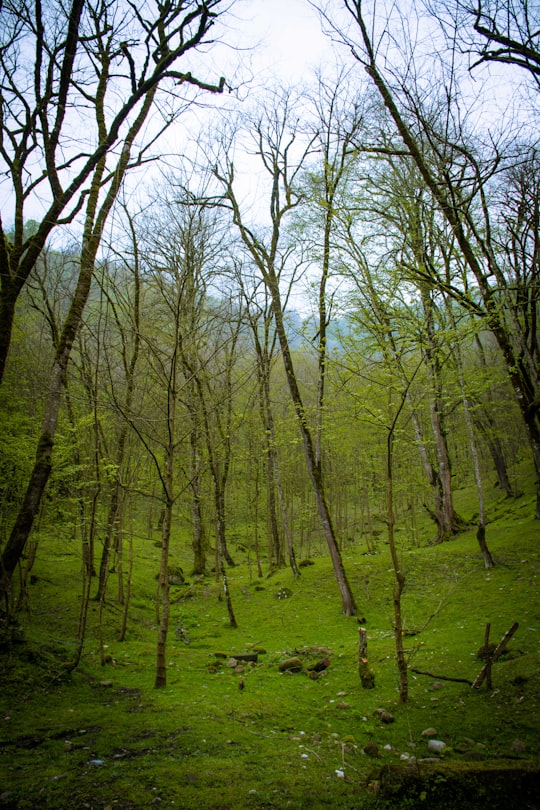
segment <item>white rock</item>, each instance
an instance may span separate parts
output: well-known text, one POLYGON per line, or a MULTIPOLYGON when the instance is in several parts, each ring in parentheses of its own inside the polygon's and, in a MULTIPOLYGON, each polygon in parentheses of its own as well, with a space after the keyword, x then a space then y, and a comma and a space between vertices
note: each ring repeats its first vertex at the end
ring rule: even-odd
POLYGON ((430 739, 428 742, 428 750, 433 753, 441 753, 446 747, 446 743, 440 740, 430 739))

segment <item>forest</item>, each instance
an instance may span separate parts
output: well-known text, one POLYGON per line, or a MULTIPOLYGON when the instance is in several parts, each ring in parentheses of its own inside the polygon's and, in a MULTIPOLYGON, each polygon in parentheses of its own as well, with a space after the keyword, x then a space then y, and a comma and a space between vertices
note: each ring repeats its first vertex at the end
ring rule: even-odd
POLYGON ((1 807, 147 808, 159 803, 208 808, 538 807, 538 531, 540 516, 540 175, 539 171, 540 7, 525 0, 412 0, 399 6, 377 0, 304 0, 330 42, 335 60, 307 70, 300 86, 258 71, 248 16, 257 16, 256 0, 72 0, 0 2, 0 615, 1 807))

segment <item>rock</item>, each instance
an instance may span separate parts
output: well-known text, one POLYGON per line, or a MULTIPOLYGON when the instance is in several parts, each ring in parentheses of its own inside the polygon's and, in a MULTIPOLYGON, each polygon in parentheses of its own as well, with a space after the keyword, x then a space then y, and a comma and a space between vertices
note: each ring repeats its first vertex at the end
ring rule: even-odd
POLYGON ((233 654, 230 656, 236 660, 236 661, 241 662, 251 662, 258 663, 258 652, 251 652, 253 653, 241 654, 233 654))
POLYGON ((227 660, 226 665, 228 668, 232 668, 233 669, 237 667, 238 663, 235 658, 232 658, 232 657, 227 660))
POLYGON ((430 690, 432 691, 436 691, 440 690, 444 688, 444 684, 439 681, 436 681, 431 685, 430 690))
POLYGON ((330 666, 330 658, 326 657, 306 667, 308 671, 314 671, 318 673, 322 672, 330 666))
POLYGON ((516 753, 522 754, 527 753, 528 747, 525 743, 518 739, 515 739, 511 744, 511 750, 516 753))
POLYGON ((446 743, 440 740, 430 739, 428 742, 428 750, 432 753, 442 753, 446 747, 446 743))
POLYGON ((113 686, 113 682, 108 680, 103 680, 101 681, 100 682, 100 686, 109 688, 113 686))
POLYGON ((435 737, 437 734, 436 728, 430 727, 421 732, 422 736, 427 737, 435 737))
POLYGON ((395 718, 391 713, 381 708, 378 708, 373 712, 374 716, 378 716, 382 723, 388 724, 393 723, 395 718))
POLYGON ((364 746, 363 751, 365 754, 373 758, 377 758, 380 756, 379 752, 379 748, 377 744, 373 742, 369 742, 364 746))
POLYGON ((340 701, 335 704, 337 709, 348 709, 350 708, 350 704, 346 703, 348 702, 340 701))
POLYGON ((279 672, 300 672, 303 667, 302 661, 297 657, 293 657, 287 659, 283 661, 279 664, 279 672))

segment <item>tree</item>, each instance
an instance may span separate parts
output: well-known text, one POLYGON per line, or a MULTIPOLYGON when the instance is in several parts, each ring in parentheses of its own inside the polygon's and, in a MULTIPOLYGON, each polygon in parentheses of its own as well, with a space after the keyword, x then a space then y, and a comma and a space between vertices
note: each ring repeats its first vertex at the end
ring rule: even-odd
MULTIPOLYGON (((103 545, 99 569, 99 577, 96 599, 102 601, 105 596, 110 556, 114 547, 118 554, 121 541, 121 518, 126 482, 127 453, 129 422, 123 415, 132 413, 141 340, 140 313, 141 283, 141 261, 134 217, 124 204, 125 225, 130 237, 128 246, 123 243, 121 251, 111 246, 111 253, 119 265, 117 273, 108 272, 100 281, 106 303, 105 318, 109 312, 120 339, 120 367, 123 374, 121 384, 112 372, 114 361, 111 357, 111 348, 104 344, 103 351, 106 357, 113 403, 119 397, 120 424, 114 450, 113 470, 103 545), (116 384, 123 393, 116 393, 116 384)), ((119 601, 123 602, 122 573, 120 569, 119 574, 119 601)))
POLYGON ((249 291, 246 276, 241 267, 238 280, 246 302, 246 315, 252 335, 256 358, 260 417, 263 430, 266 465, 268 518, 270 525, 271 544, 270 549, 272 568, 282 566, 282 550, 279 530, 276 499, 277 492, 283 530, 285 534, 290 567, 296 579, 301 575, 297 565, 291 529, 287 512, 278 458, 276 429, 271 396, 271 377, 276 354, 277 335, 273 321, 271 300, 268 289, 264 285, 260 291, 260 279, 253 279, 253 289, 249 291))
MULTIPOLYGON (((538 7, 527 0, 505 0, 501 3, 494 0, 477 0, 471 2, 456 0, 455 9, 462 18, 461 36, 466 40, 464 47, 476 57, 472 69, 483 63, 492 62, 515 66, 524 69, 530 73, 538 89, 540 89, 540 15, 538 7), (474 34, 470 31, 471 24, 474 34)), ((435 13, 452 11, 452 5, 439 8, 439 3, 434 3, 435 13)))
POLYGON ((318 165, 306 175, 307 221, 303 226, 302 235, 311 249, 314 261, 320 266, 317 295, 317 332, 312 341, 317 345, 318 366, 317 383, 315 446, 316 463, 322 464, 322 443, 328 344, 327 333, 332 315, 334 292, 330 286, 336 274, 338 260, 335 256, 334 231, 338 213, 343 205, 343 191, 356 157, 355 143, 364 127, 364 111, 361 97, 347 93, 342 89, 348 86, 349 79, 348 72, 342 69, 333 83, 327 83, 319 75, 316 94, 312 102, 316 112, 316 118, 312 125, 316 135, 313 145, 318 165))
POLYGON ((343 613, 348 616, 356 614, 356 604, 346 574, 336 539, 332 520, 326 497, 322 466, 317 459, 313 437, 296 373, 285 321, 281 289, 281 282, 293 253, 292 245, 282 246, 282 231, 286 216, 299 205, 301 198, 297 184, 298 176, 307 154, 312 146, 312 139, 302 139, 294 120, 292 97, 286 95, 274 98, 272 106, 254 122, 251 132, 256 150, 268 178, 270 221, 267 236, 248 224, 236 193, 234 165, 229 154, 225 155, 223 167, 216 166, 215 173, 222 186, 224 199, 230 208, 234 224, 271 297, 273 314, 289 391, 303 442, 305 458, 317 505, 317 510, 332 561, 336 578, 341 595, 343 613))
MULTIPOLYGON (((74 0, 68 19, 64 19, 60 6, 51 8, 43 18, 40 3, 34 7, 35 19, 23 17, 17 3, 4 3, 0 13, 6 17, 7 43, 0 55, 4 98, 3 122, 3 156, 13 188, 15 217, 13 242, 0 233, 0 378, 5 366, 17 299, 54 226, 71 220, 85 206, 79 276, 70 307, 62 327, 51 376, 47 401, 35 462, 24 499, 2 555, 0 595, 6 594, 11 577, 24 549, 49 475, 65 372, 91 286, 97 252, 108 217, 129 168, 141 163, 158 133, 148 133, 141 144, 136 145, 156 101, 160 82, 168 81, 219 92, 225 83, 210 85, 178 70, 176 63, 182 56, 204 43, 215 20, 220 1, 158 4, 156 16, 148 20, 130 5, 131 18, 119 21, 117 4, 101 0, 95 8, 81 0, 74 0), (72 153, 69 108, 74 112, 82 102, 89 102, 95 112, 95 131, 89 141, 95 143, 88 156, 81 142, 72 153), (47 184, 52 201, 35 234, 24 239, 24 207, 38 191, 44 195, 47 184), (21 51, 31 44, 35 54, 35 65, 19 58, 21 51), (49 33, 55 31, 60 23, 59 46, 46 45, 49 33), (128 22, 136 33, 130 42, 120 42, 128 22), (35 160, 40 151, 44 156, 44 165, 35 160), (121 148, 118 154, 112 149, 118 142, 121 148), (94 77, 88 88, 86 75, 94 77), (113 100, 126 97, 127 101, 118 103, 113 100), (43 64, 50 53, 48 67, 43 64)), ((171 121, 170 117, 163 122, 162 131, 171 121)))
MULTIPOLYGON (((493 333, 499 346, 527 434, 534 462, 537 484, 536 517, 540 519, 540 395, 538 371, 531 354, 531 332, 537 323, 528 319, 525 325, 515 317, 515 288, 513 271, 507 265, 498 240, 499 226, 503 226, 504 208, 490 203, 501 173, 508 176, 514 166, 522 164, 531 147, 517 149, 495 143, 489 153, 487 143, 482 150, 479 133, 467 132, 458 94, 457 51, 453 51, 450 75, 441 78, 440 93, 434 92, 433 76, 429 76, 431 88, 429 95, 411 73, 412 60, 407 61, 407 75, 400 77, 395 69, 392 73, 381 69, 362 0, 344 0, 344 7, 353 19, 359 35, 357 40, 342 33, 342 37, 366 71, 383 102, 400 142, 394 145, 394 151, 403 153, 414 162, 435 205, 448 224, 454 241, 462 259, 462 273, 452 278, 429 271, 429 282, 445 291, 469 311, 482 318, 493 333)), ((527 268, 527 274, 537 275, 537 261, 527 268)), ((388 20, 382 38, 390 35, 391 24, 388 20)), ((534 333, 534 345, 536 350, 538 337, 534 333)))

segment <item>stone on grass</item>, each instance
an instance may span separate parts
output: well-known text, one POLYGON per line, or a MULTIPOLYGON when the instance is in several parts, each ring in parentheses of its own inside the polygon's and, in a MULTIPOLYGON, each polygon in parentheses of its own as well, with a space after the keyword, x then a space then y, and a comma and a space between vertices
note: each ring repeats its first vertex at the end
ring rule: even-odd
POLYGON ((297 657, 293 657, 287 659, 283 661, 279 664, 279 672, 300 672, 303 667, 302 661, 297 657))
POLYGON ((446 747, 446 743, 440 740, 430 739, 428 742, 428 750, 432 753, 442 753, 446 747))
POLYGON ((314 671, 319 673, 327 669, 330 665, 330 658, 326 657, 318 661, 307 666, 308 671, 314 671))
POLYGON ((380 756, 379 752, 379 748, 377 744, 373 742, 369 742, 364 746, 363 751, 365 754, 373 758, 376 758, 380 756))
POLYGON ((422 736, 427 737, 434 737, 437 735, 437 731, 434 727, 430 727, 422 731, 422 736))

